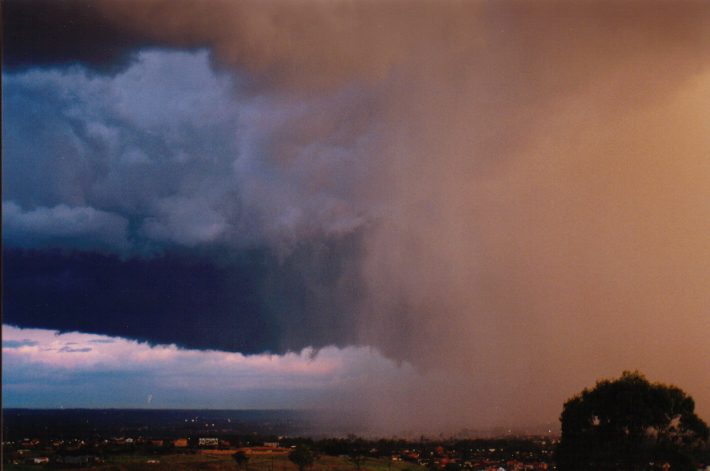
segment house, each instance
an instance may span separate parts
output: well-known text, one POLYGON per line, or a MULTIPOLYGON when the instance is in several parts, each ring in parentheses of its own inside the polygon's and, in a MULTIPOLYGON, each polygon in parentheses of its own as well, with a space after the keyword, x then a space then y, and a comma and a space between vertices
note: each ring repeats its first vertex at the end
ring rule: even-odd
POLYGON ((202 447, 205 446, 219 446, 219 440, 218 438, 206 437, 202 437, 198 439, 198 446, 202 447))
POLYGON ((179 448, 184 448, 188 447, 188 439, 186 438, 179 438, 173 441, 173 443, 174 447, 179 448))

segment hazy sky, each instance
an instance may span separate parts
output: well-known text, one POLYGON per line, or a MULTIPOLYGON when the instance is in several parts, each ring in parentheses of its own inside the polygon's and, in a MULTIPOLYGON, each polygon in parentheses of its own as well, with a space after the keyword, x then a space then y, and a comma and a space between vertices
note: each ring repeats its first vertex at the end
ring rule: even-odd
POLYGON ((7 0, 4 4, 3 132, 3 389, 6 406, 295 407, 354 407, 376 431, 440 431, 556 422, 564 400, 599 378, 638 368, 654 381, 675 383, 695 397, 700 415, 710 419, 710 3, 698 1, 539 2, 535 1, 292 2, 100 1, 92 3, 7 0))

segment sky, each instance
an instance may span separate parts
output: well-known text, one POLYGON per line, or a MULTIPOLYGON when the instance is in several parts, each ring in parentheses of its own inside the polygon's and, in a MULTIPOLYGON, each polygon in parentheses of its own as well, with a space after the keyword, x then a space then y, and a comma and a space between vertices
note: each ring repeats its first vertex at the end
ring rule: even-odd
POLYGON ((710 420, 710 289, 710 3, 698 1, 563 1, 253 2, 136 1, 8 0, 3 4, 4 41, 2 82, 3 394, 5 407, 347 408, 357 410, 375 433, 436 432, 556 423, 564 400, 600 379, 639 369, 651 380, 676 384, 695 398, 699 415, 710 420))

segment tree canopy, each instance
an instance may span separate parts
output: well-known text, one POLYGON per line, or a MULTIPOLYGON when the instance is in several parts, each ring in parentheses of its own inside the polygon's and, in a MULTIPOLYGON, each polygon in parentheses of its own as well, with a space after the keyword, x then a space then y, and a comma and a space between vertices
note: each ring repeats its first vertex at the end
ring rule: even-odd
POLYGON ((347 460, 356 467, 356 471, 360 471, 362 466, 365 462, 367 458, 369 448, 367 442, 362 439, 356 439, 350 441, 350 448, 347 454, 347 460))
POLYGON ((693 469, 693 454, 708 441, 708 426, 694 413, 695 405, 693 399, 678 387, 657 383, 650 383, 640 372, 624 372, 619 379, 599 381, 593 389, 586 389, 566 402, 560 418, 562 435, 557 451, 557 463, 560 470, 626 470, 633 471, 660 468, 667 462, 673 470, 693 469))
POLYGON ((298 444, 289 454, 288 457, 299 469, 299 471, 304 471, 306 467, 310 466, 314 463, 317 458, 317 454, 314 450, 307 446, 302 444, 298 444))

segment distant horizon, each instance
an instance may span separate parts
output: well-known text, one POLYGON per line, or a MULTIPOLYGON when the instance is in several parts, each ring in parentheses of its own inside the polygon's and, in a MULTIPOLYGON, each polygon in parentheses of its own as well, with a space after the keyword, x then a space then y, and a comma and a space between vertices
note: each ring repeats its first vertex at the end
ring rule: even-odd
POLYGON ((370 438, 389 438, 438 440, 445 436, 453 439, 521 437, 528 436, 559 436, 559 426, 555 424, 540 424, 536 426, 507 427, 503 426, 485 427, 464 427, 459 430, 445 433, 428 433, 422 430, 372 431, 355 416, 344 417, 336 411, 274 410, 156 409, 116 408, 68 408, 64 409, 32 408, 2 408, 8 429, 16 435, 18 427, 30 431, 39 424, 58 424, 57 420, 65 421, 60 428, 82 433, 97 429, 108 430, 114 427, 140 428, 144 426, 157 430, 178 427, 185 423, 189 426, 188 418, 213 424, 224 435, 224 428, 231 428, 233 433, 251 433, 260 430, 262 434, 274 434, 292 437, 297 436, 340 437, 352 435, 370 438))

